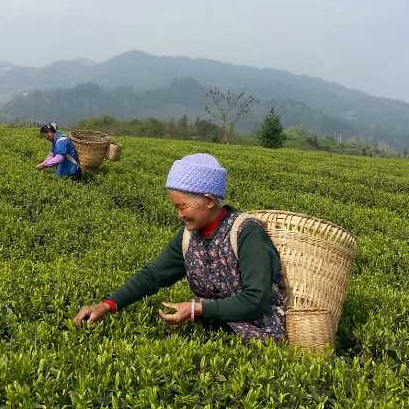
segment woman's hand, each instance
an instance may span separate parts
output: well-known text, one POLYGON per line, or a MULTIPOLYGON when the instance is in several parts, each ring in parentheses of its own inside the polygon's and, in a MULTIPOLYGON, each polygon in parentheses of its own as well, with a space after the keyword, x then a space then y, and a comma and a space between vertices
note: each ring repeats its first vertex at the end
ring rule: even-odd
POLYGON ((74 318, 74 322, 77 327, 80 327, 85 320, 89 326, 90 325, 104 318, 108 314, 110 310, 109 306, 105 303, 101 302, 101 303, 95 305, 89 306, 84 306, 74 318))
MULTIPOLYGON (((168 324, 173 325, 179 325, 184 323, 189 320, 191 312, 191 302, 173 303, 167 303, 163 302, 162 306, 169 309, 175 310, 176 312, 172 314, 166 314, 161 310, 159 310, 159 314, 163 321, 164 321, 168 324)), ((198 317, 202 315, 202 306, 201 302, 195 302, 195 317, 198 317)))

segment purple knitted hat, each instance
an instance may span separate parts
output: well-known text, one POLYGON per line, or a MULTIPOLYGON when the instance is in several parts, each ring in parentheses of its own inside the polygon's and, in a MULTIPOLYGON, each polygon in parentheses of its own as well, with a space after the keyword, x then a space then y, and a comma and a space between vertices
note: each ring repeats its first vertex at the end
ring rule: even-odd
POLYGON ((189 193, 204 194, 210 194, 220 198, 224 198, 226 186, 227 172, 220 164, 215 157, 204 153, 198 153, 183 157, 183 158, 174 162, 167 177, 166 188, 189 193))

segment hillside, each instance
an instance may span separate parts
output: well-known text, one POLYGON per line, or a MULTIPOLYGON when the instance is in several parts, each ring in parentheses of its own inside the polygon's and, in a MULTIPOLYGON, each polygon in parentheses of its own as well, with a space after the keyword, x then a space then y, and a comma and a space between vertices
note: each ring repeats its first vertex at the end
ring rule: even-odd
POLYGON ((37 136, 37 129, 23 129, 0 126, 0 223, 0 301, 1 365, 0 403, 10 407, 144 407, 253 408, 275 407, 296 408, 405 408, 408 401, 409 373, 407 367, 409 327, 408 315, 409 223, 407 216, 407 199, 409 192, 409 165, 407 161, 361 158, 285 149, 275 151, 258 148, 136 138, 115 138, 123 147, 123 159, 117 163, 105 162, 99 172, 88 174, 81 183, 55 179, 53 172, 37 172, 33 166, 47 154, 50 145, 37 136), (199 150, 215 154, 229 171, 228 202, 243 210, 275 208, 311 214, 340 224, 357 238, 358 249, 333 353, 307 353, 286 345, 278 346, 253 342, 247 345, 227 333, 206 331, 200 324, 166 327, 156 316, 162 300, 185 301, 192 297, 183 281, 89 328, 74 330, 72 318, 82 304, 102 300, 161 250, 179 227, 173 207, 166 200, 163 185, 172 160, 199 150))
MULTIPOLYGON (((82 84, 70 89, 47 91, 36 91, 24 96, 17 97, 7 103, 3 109, 3 114, 13 117, 24 118, 30 121, 45 122, 52 118, 60 124, 66 126, 72 125, 84 118, 99 116, 107 114, 123 119, 154 117, 160 119, 179 118, 185 114, 192 119, 206 116, 205 107, 208 102, 206 98, 206 88, 198 82, 192 79, 187 78, 173 81, 169 87, 143 92, 137 94, 128 88, 108 90, 94 84, 82 84)), ((252 115, 239 123, 237 129, 243 132, 254 132, 272 107, 276 108, 285 127, 298 126, 322 134, 332 134, 342 129, 345 136, 353 136, 359 133, 359 127, 353 125, 310 108, 305 104, 291 100, 273 100, 263 101, 254 108, 252 115)))
MULTIPOLYGON (((77 84, 91 82, 109 89, 120 87, 129 87, 137 93, 169 86, 175 78, 192 78, 205 86, 214 85, 235 90, 245 89, 264 101, 293 101, 303 104, 315 112, 323 113, 330 118, 336 118, 339 122, 338 132, 349 134, 351 128, 361 135, 376 141, 384 141, 395 147, 401 148, 409 146, 409 104, 383 98, 378 98, 315 78, 291 74, 285 71, 273 69, 259 69, 247 66, 241 66, 203 59, 194 59, 183 57, 160 57, 137 51, 132 51, 98 64, 81 60, 57 62, 42 68, 17 67, 3 62, 0 66, 0 102, 7 95, 30 91, 35 89, 40 90, 73 87, 77 84)), ((185 103, 182 107, 188 110, 190 106, 185 103)), ((296 108, 291 115, 295 116, 296 108)))

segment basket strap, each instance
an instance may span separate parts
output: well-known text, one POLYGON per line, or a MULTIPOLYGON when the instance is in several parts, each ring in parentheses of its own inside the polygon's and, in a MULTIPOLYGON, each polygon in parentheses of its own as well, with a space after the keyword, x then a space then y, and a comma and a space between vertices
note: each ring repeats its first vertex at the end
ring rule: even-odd
POLYGON ((68 154, 65 155, 67 159, 68 160, 72 163, 79 167, 80 165, 75 159, 75 158, 68 154))
POLYGON ((66 139, 70 139, 66 136, 64 135, 57 139, 56 143, 55 141, 56 145, 58 142, 68 140, 66 139))
POLYGON ((184 259, 186 258, 186 255, 189 245, 192 234, 192 233, 185 228, 183 233, 182 242, 182 251, 184 259))
MULTIPOLYGON (((247 213, 241 213, 235 220, 232 225, 230 233, 230 242, 236 259, 238 259, 238 232, 240 227, 245 220, 250 219, 254 219, 254 216, 247 213)), ((183 256, 185 259, 189 245, 192 233, 185 228, 183 233, 182 242, 182 250, 183 256)))
POLYGON ((230 233, 230 242, 234 253, 237 260, 238 260, 238 235, 239 229, 243 222, 248 219, 254 219, 254 217, 247 213, 241 213, 235 220, 232 225, 232 227, 230 233))
MULTIPOLYGON (((80 165, 76 159, 70 155, 66 153, 65 158, 68 160, 72 163, 79 167, 80 167, 80 165)), ((56 144, 61 141, 64 141, 70 139, 70 138, 66 136, 61 136, 56 142, 56 144)))

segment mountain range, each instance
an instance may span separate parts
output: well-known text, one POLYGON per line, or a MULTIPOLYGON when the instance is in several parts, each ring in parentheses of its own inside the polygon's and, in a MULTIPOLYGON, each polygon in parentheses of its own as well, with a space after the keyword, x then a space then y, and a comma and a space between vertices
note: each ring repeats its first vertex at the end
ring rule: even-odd
POLYGON ((385 98, 376 97, 313 77, 292 74, 286 71, 269 68, 265 69, 231 64, 213 60, 182 57, 160 57, 137 51, 130 51, 101 63, 88 60, 74 60, 55 62, 47 66, 39 68, 17 66, 7 62, 0 62, 0 116, 7 118, 22 117, 40 120, 51 118, 69 126, 78 120, 91 115, 110 114, 123 118, 149 116, 168 118, 186 113, 190 117, 205 116, 206 90, 210 85, 237 91, 245 90, 260 100, 260 104, 254 111, 253 115, 239 126, 244 131, 253 131, 273 105, 286 126, 301 126, 319 133, 341 133, 346 136, 362 136, 377 143, 381 141, 398 148, 409 148, 409 104, 385 98))

